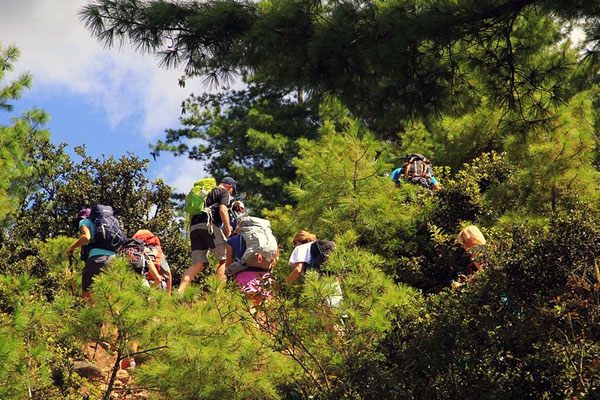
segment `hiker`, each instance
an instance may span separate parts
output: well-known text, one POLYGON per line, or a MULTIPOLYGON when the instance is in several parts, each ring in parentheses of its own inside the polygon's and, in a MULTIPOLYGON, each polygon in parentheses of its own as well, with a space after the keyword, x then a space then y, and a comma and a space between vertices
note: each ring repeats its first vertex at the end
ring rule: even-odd
MULTIPOLYGON (((289 264, 294 267, 286 280, 288 282, 294 282, 308 269, 312 269, 322 274, 321 266, 326 260, 329 253, 335 248, 335 243, 328 241, 320 241, 314 234, 300 229, 294 236, 292 240, 294 248, 289 260, 289 264)), ((338 276, 333 283, 327 285, 327 288, 331 290, 331 294, 325 298, 323 310, 317 313, 318 317, 324 321, 324 327, 326 331, 332 331, 336 327, 332 322, 334 315, 332 309, 339 307, 343 299, 341 284, 338 276)))
POLYGON ((92 301, 91 294, 89 290, 95 276, 101 272, 111 262, 116 250, 124 240, 125 236, 120 226, 119 222, 114 215, 112 207, 101 205, 96 205, 89 209, 82 209, 79 213, 79 228, 81 235, 66 251, 66 256, 70 258, 76 248, 85 246, 85 250, 82 253, 82 258, 85 262, 85 266, 82 273, 82 295, 88 302, 92 301), (102 227, 101 234, 96 235, 97 231, 96 226, 102 227))
POLYGON ((436 178, 432 174, 431 164, 429 160, 420 154, 414 153, 404 158, 405 161, 401 167, 397 168, 391 173, 390 177, 395 183, 398 188, 400 188, 402 184, 402 178, 409 183, 420 185, 432 190, 440 190, 441 186, 436 178))
MULTIPOLYGON (((301 230, 294 235, 292 242, 295 247, 289 259, 289 264, 294 267, 286 281, 291 283, 298 279, 307 269, 313 269, 322 274, 321 266, 326 260, 329 253, 335 248, 335 243, 328 241, 320 241, 313 233, 301 230)), ((342 294, 340 282, 336 281, 332 286, 334 294, 325 299, 326 305, 331 308, 337 307, 342 300, 342 294)))
POLYGON ((246 215, 244 204, 240 202, 232 205, 235 214, 238 221, 237 234, 227 240, 226 276, 233 278, 234 282, 258 304, 265 298, 270 297, 270 292, 265 288, 265 279, 270 284, 269 273, 279 257, 279 247, 276 239, 272 232, 270 222, 265 219, 246 215))
POLYGON ((230 209, 230 224, 232 228, 232 233, 237 233, 237 227, 238 219, 246 215, 246 211, 244 203, 241 201, 237 200, 232 202, 230 209))
POLYGON ((150 261, 147 276, 148 279, 153 281, 158 288, 165 290, 170 294, 172 286, 172 275, 166 257, 163 253, 159 237, 148 230, 144 229, 139 229, 133 236, 133 238, 142 240, 146 245, 144 250, 150 261))
POLYGON ((268 269, 254 266, 247 266, 238 272, 229 271, 229 267, 235 262, 241 269, 242 263, 242 258, 247 249, 245 241, 241 233, 237 233, 227 240, 226 251, 227 255, 226 262, 226 273, 233 277, 235 284, 257 305, 266 300, 272 295, 268 287, 271 283, 270 275, 271 269, 275 264, 276 259, 271 261, 268 269))
POLYGON ((204 204, 205 211, 191 217, 190 226, 190 236, 192 255, 192 264, 186 271, 182 277, 178 291, 182 294, 195 276, 202 271, 204 267, 209 261, 207 256, 210 249, 219 262, 216 273, 219 279, 226 280, 225 272, 226 246, 226 240, 230 235, 232 231, 229 218, 228 207, 230 203, 230 196, 236 192, 237 184, 232 177, 224 177, 218 186, 211 190, 206 197, 204 204), (223 229, 220 228, 223 223, 223 229))
POLYGON ((295 234, 292 240, 294 248, 289 260, 289 264, 293 267, 293 269, 287 278, 286 281, 291 283, 297 280, 301 276, 305 269, 306 265, 310 264, 311 260, 311 255, 310 250, 311 244, 317 240, 317 237, 313 234, 303 230, 301 230, 295 234))
POLYGON ((487 243, 485 238, 479 229, 474 225, 469 225, 460 231, 460 232, 457 236, 457 240, 469 255, 471 259, 471 264, 469 272, 470 276, 482 270, 484 264, 482 258, 487 248, 487 243))
MULTIPOLYGON (((153 281, 156 287, 161 290, 171 293, 172 275, 167 261, 162 249, 159 237, 146 229, 140 229, 131 238, 127 239, 123 245, 117 252, 130 260, 131 265, 135 271, 142 274, 144 286, 150 287, 150 281, 153 281)), ((121 369, 127 370, 136 366, 136 361, 133 356, 138 352, 139 344, 137 341, 133 341, 130 347, 127 351, 127 356, 122 359, 120 365, 121 369)))
POLYGON ((457 237, 457 242, 460 243, 471 259, 468 274, 459 273, 456 279, 451 280, 451 288, 456 289, 467 283, 471 282, 477 273, 482 270, 484 265, 483 258, 487 249, 486 239, 478 228, 474 225, 470 225, 461 230, 457 237))

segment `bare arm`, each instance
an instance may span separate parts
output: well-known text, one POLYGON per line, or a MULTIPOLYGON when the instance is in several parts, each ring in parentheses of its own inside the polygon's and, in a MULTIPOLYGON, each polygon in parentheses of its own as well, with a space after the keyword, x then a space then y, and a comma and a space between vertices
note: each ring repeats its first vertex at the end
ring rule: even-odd
POLYGON ((84 246, 91 240, 91 234, 88 227, 84 225, 82 225, 81 230, 81 235, 76 242, 71 245, 66 251, 65 256, 70 257, 76 248, 84 246))
POLYGON ((224 231, 225 237, 229 237, 231 233, 231 228, 227 206, 223 204, 219 204, 219 211, 221 218, 222 221, 224 225, 224 231))
POLYGON ((233 262, 233 249, 231 245, 227 244, 226 247, 226 255, 225 268, 229 267, 233 262))
POLYGON ((153 261, 149 260, 149 272, 150 278, 154 280, 156 286, 159 286, 163 279, 161 275, 159 274, 158 270, 153 261))
POLYGON ((289 275, 286 280, 288 282, 293 282, 299 278, 301 276, 303 268, 303 262, 299 262, 294 265, 294 268, 289 275))

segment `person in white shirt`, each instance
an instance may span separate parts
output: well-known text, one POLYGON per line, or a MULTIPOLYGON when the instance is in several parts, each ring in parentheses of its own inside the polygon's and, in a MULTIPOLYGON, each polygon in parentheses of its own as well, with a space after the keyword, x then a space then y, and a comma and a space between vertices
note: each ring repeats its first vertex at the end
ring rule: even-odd
MULTIPOLYGON (((295 281, 303 274, 307 267, 311 265, 312 260, 311 251, 311 245, 318 240, 315 234, 302 230, 294 234, 293 241, 294 249, 289 259, 289 263, 293 268, 286 280, 290 283, 295 281)), ((331 309, 339 307, 343 299, 342 290, 339 280, 330 284, 332 295, 328 296, 324 299, 325 305, 325 312, 321 314, 319 318, 322 318, 325 322, 325 330, 330 331, 335 328, 332 319, 334 315, 331 309)))
POLYGON ((302 274, 306 265, 310 264, 311 260, 310 248, 312 243, 317 240, 317 237, 313 234, 307 231, 301 230, 294 235, 293 240, 293 244, 295 247, 289 259, 289 264, 294 267, 294 268, 286 279, 287 282, 293 282, 299 278, 302 274))

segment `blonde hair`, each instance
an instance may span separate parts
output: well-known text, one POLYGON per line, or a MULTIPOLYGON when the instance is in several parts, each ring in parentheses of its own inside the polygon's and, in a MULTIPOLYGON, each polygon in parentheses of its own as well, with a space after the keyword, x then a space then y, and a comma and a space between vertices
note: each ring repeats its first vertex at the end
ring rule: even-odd
POLYGON ((292 243, 293 242, 294 243, 298 242, 301 244, 312 242, 317 240, 317 237, 313 234, 304 230, 299 230, 293 237, 292 243))
POLYGON ((474 225, 469 225, 460 231, 460 232, 457 236, 457 240, 462 246, 466 243, 470 243, 474 245, 486 245, 486 239, 478 228, 474 225))

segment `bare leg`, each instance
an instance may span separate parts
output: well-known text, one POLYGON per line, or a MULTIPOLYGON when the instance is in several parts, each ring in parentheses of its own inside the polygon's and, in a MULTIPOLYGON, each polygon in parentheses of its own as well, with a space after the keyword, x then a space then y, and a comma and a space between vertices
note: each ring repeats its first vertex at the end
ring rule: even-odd
POLYGON ((187 269, 182 278, 178 290, 182 294, 197 274, 198 274, 203 270, 205 263, 196 263, 198 264, 193 264, 187 269))
POLYGON ((222 260, 220 261, 219 261, 216 272, 217 277, 222 281, 226 281, 227 278, 226 277, 225 271, 226 267, 226 260, 222 260))

